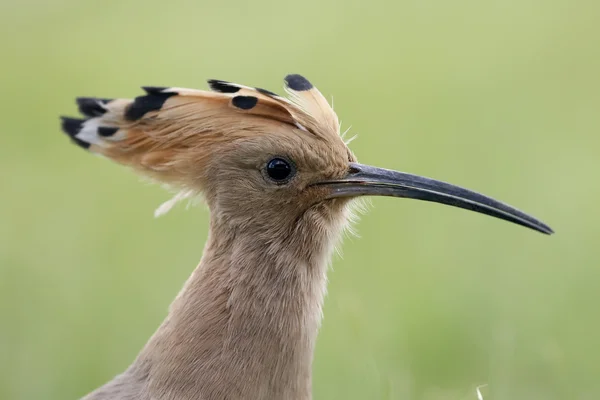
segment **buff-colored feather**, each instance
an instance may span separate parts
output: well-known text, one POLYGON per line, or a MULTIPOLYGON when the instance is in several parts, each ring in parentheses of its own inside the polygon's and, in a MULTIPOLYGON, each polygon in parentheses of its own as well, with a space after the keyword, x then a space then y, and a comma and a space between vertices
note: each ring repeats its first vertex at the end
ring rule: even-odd
POLYGON ((90 98, 78 98, 81 113, 91 118, 83 120, 68 118, 63 118, 63 129, 81 146, 130 167, 147 176, 182 190, 202 190, 196 186, 199 182, 198 175, 221 144, 247 136, 268 133, 275 135, 285 130, 305 134, 309 133, 326 140, 339 140, 339 128, 337 116, 319 91, 300 75, 287 75, 286 80, 286 90, 290 95, 292 101, 267 90, 216 80, 208 81, 212 91, 207 91, 173 87, 165 88, 145 87, 147 94, 132 100, 123 99, 109 100, 90 98))

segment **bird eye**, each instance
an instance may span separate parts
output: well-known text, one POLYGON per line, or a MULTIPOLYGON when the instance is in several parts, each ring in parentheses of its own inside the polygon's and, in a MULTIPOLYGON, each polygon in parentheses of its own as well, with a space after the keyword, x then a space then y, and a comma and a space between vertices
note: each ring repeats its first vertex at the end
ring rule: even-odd
POLYGON ((281 158, 274 158, 267 162, 266 168, 266 172, 270 179, 280 184, 286 182, 293 176, 294 170, 293 166, 287 161, 281 158))

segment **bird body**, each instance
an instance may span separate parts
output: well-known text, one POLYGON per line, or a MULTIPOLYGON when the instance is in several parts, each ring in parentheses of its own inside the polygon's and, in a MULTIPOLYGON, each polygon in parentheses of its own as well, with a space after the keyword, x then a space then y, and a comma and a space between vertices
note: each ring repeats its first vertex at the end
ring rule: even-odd
POLYGON ((356 196, 377 195, 414 198, 458 206, 504 219, 550 234, 550 228, 518 210, 474 192, 431 179, 359 164, 341 137, 337 116, 319 91, 301 75, 288 75, 285 80, 289 99, 265 90, 217 80, 209 81, 212 91, 148 87, 145 95, 132 100, 80 98, 77 105, 86 119, 63 118, 63 129, 77 145, 108 158, 179 191, 178 199, 202 195, 210 210, 210 230, 201 261, 169 309, 168 316, 125 372, 85 397, 89 400, 125 399, 130 400, 311 399, 311 367, 326 288, 326 272, 334 248, 348 222, 356 196))

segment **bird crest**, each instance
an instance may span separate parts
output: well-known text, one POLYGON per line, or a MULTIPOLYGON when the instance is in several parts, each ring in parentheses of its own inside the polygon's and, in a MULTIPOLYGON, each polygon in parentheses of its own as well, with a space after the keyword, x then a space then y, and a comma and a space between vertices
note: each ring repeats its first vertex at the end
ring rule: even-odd
POLYGON ((145 94, 134 99, 110 99, 83 97, 77 98, 77 104, 83 119, 62 117, 62 127, 76 145, 130 167, 142 174, 180 191, 172 203, 168 202, 157 212, 162 213, 177 201, 201 191, 202 175, 207 173, 211 157, 219 151, 220 146, 254 135, 268 135, 285 139, 283 134, 311 135, 332 146, 344 147, 344 151, 348 151, 340 137, 338 118, 324 96, 304 76, 292 74, 285 77, 285 90, 289 97, 284 97, 267 90, 214 79, 208 81, 210 91, 171 87, 143 87, 145 94))

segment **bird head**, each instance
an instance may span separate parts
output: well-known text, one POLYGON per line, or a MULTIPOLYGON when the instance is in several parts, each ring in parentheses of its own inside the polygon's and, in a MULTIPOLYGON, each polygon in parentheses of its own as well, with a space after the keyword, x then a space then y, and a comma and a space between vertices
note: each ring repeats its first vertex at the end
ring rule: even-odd
POLYGON ((289 75, 285 78, 287 98, 269 91, 218 80, 209 80, 210 91, 195 90, 172 87, 145 87, 146 94, 132 100, 118 99, 79 98, 77 102, 85 119, 63 118, 63 130, 81 147, 131 167, 142 174, 179 190, 186 197, 202 194, 207 201, 213 217, 230 225, 240 227, 249 226, 268 229, 293 228, 295 222, 310 213, 338 222, 343 216, 351 199, 363 196, 391 196, 431 201, 468 209, 516 223, 547 234, 553 233, 549 227, 532 217, 505 204, 467 189, 424 177, 360 164, 342 139, 337 116, 322 94, 306 79, 299 75, 289 75))

